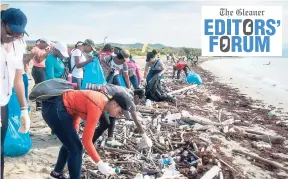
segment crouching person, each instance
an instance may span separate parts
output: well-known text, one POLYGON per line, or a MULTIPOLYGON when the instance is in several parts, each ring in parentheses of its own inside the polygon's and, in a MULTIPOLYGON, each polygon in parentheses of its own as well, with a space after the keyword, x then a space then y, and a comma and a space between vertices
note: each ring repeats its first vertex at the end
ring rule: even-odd
POLYGON ((173 67, 173 74, 172 78, 174 78, 176 70, 177 72, 177 79, 180 79, 180 75, 182 70, 185 72, 186 78, 188 75, 188 71, 191 70, 188 65, 184 62, 182 61, 180 61, 176 63, 173 67))
MULTIPOLYGON (((152 142, 150 138, 145 134, 143 129, 139 121, 139 118, 136 111, 136 105, 141 103, 145 98, 145 93, 143 89, 136 89, 133 91, 124 87, 116 85, 111 84, 103 85, 95 85, 87 84, 86 89, 88 89, 98 91, 104 94, 109 94, 107 95, 113 96, 119 93, 123 93, 127 95, 129 100, 129 103, 132 104, 128 110, 124 111, 123 112, 127 120, 133 120, 139 131, 142 135, 141 147, 143 148, 147 148, 152 147, 152 142)), ((108 129, 108 137, 107 144, 110 145, 120 145, 117 141, 113 140, 113 134, 115 126, 115 117, 111 116, 110 114, 109 118, 107 112, 104 111, 99 120, 100 124, 96 129, 94 135, 93 139, 93 143, 95 143, 98 138, 108 129)))
POLYGON ((80 179, 81 175, 82 155, 84 150, 83 146, 92 159, 93 159, 98 167, 98 170, 103 174, 107 176, 115 174, 114 170, 106 163, 102 161, 94 146, 92 141, 97 124, 100 117, 103 112, 107 112, 112 117, 116 117, 122 115, 123 110, 127 110, 131 108, 132 104, 128 96, 123 93, 117 93, 111 98, 99 92, 88 90, 83 91, 77 90, 70 90, 63 93, 59 96, 53 97, 42 101, 42 114, 45 121, 48 125, 55 133, 63 145, 60 149, 58 159, 54 169, 50 174, 52 178, 64 179, 66 178, 63 171, 67 161, 70 179, 80 179), (81 119, 86 120, 82 138, 82 143, 78 135, 80 121, 81 119))

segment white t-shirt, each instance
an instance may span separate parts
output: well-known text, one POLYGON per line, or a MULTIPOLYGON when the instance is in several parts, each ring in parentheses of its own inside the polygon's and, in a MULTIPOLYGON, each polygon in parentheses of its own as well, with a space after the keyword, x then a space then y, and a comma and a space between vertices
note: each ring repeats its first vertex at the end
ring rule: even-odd
POLYGON ((80 62, 82 62, 86 61, 86 59, 83 53, 78 49, 74 49, 72 52, 71 57, 71 69, 73 69, 72 74, 73 77, 79 78, 83 78, 83 68, 77 68, 75 65, 75 56, 79 56, 80 58, 80 62), (74 70, 73 68, 74 66, 74 70))
POLYGON ((7 53, 3 45, 1 45, 0 54, 0 102, 0 106, 5 106, 9 101, 12 94, 12 89, 14 85, 14 81, 16 70, 19 69, 23 70, 24 67, 23 62, 23 55, 25 52, 25 43, 22 42, 24 41, 17 40, 15 41, 14 41, 12 46, 9 52, 7 53))

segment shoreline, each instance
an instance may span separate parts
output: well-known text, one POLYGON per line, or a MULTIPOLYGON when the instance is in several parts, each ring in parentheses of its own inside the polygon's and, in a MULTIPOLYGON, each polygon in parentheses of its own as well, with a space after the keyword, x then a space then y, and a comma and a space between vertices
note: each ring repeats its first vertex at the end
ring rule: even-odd
MULTIPOLYGON (((180 111, 183 110, 189 111, 191 114, 205 117, 213 121, 218 122, 219 115, 221 110, 221 121, 234 120, 234 126, 245 128, 256 131, 260 131, 272 135, 278 134, 286 138, 288 137, 287 130, 288 126, 283 126, 276 124, 281 118, 268 115, 269 110, 263 107, 261 102, 253 100, 240 92, 239 90, 225 84, 219 82, 212 73, 198 66, 191 68, 200 75, 203 81, 203 86, 200 86, 182 95, 177 95, 178 100, 176 108, 180 111), (206 101, 209 98, 211 102, 206 101)), ((280 171, 275 170, 263 164, 251 162, 242 156, 233 156, 232 149, 244 149, 270 160, 285 164, 284 159, 279 159, 271 158, 271 154, 276 153, 280 153, 288 157, 288 144, 287 140, 283 145, 275 144, 269 147, 261 148, 257 147, 259 141, 255 141, 250 139, 244 138, 237 134, 229 132, 225 134, 212 127, 204 131, 196 131, 191 137, 200 137, 210 141, 216 148, 218 157, 220 157, 237 171, 235 174, 237 179, 242 178, 283 178, 288 177, 288 175, 280 171)), ((5 157, 5 179, 12 179, 17 178, 26 179, 42 179, 47 177, 56 161, 61 144, 55 136, 49 136, 50 129, 45 123, 40 112, 35 112, 35 103, 30 102, 31 108, 31 132, 32 148, 29 153, 23 156, 14 158, 5 157)), ((173 80, 168 76, 173 68, 167 68, 167 85, 173 90, 181 89, 189 84, 173 80)), ((33 85, 33 81, 29 80, 29 88, 31 89, 33 85)), ((138 64, 145 64, 145 59, 139 58, 139 60, 143 60, 138 64)))

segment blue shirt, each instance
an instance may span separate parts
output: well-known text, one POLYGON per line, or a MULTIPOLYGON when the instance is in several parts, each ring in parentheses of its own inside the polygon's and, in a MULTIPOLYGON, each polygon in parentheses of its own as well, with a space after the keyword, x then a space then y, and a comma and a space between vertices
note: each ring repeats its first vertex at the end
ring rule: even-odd
POLYGON ((57 78, 61 78, 64 72, 65 67, 64 64, 61 59, 57 58, 52 54, 49 54, 46 59, 45 61, 46 71, 46 80, 57 78))

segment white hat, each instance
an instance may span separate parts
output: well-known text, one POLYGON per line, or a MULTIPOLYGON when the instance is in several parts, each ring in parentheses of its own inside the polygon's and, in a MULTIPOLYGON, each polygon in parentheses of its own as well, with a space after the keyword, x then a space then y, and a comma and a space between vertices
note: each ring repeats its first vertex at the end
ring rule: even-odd
POLYGON ((61 42, 57 42, 54 47, 55 48, 60 51, 60 52, 65 58, 69 57, 68 52, 68 48, 66 43, 61 42))
POLYGON ((44 41, 45 42, 50 46, 51 45, 51 41, 45 38, 41 38, 40 41, 44 41))

